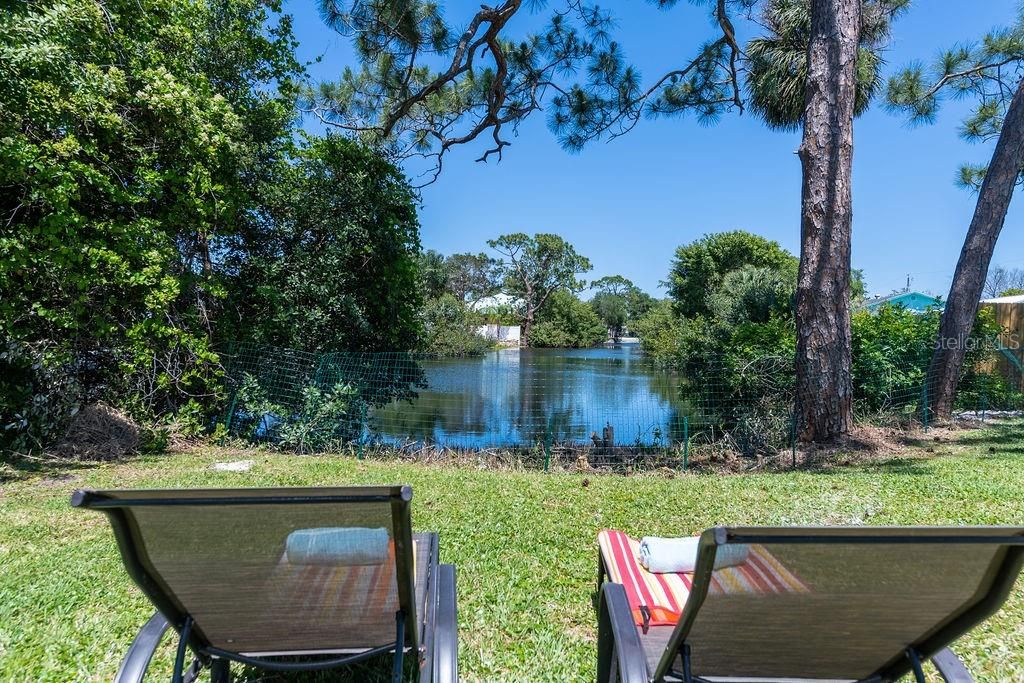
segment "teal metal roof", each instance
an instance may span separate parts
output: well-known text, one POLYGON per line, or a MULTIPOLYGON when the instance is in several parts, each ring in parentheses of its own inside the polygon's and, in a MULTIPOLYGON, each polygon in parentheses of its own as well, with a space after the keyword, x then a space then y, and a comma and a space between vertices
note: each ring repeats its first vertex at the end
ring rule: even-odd
POLYGON ((919 292, 914 291, 910 292, 905 292, 884 297, 879 297, 868 301, 865 305, 869 310, 877 310, 881 305, 888 304, 895 306, 901 306, 909 310, 917 312, 924 312, 931 308, 936 308, 941 309, 943 306, 941 298, 919 292))

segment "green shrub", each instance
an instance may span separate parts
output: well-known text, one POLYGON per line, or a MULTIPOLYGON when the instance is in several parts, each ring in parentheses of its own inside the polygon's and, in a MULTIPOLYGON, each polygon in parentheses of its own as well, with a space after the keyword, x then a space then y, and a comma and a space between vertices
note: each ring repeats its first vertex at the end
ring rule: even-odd
POLYGON ((941 316, 940 312, 934 310, 923 313, 916 313, 903 307, 884 304, 874 311, 864 309, 854 312, 851 317, 852 347, 852 374, 855 400, 860 408, 876 412, 898 405, 916 402, 921 395, 928 366, 933 350, 941 316))
POLYGON ((69 420, 79 410, 81 395, 80 388, 68 366, 54 350, 52 345, 8 341, 0 350, 0 455, 7 452, 26 453, 40 450, 63 433, 69 420))
POLYGON ((266 391, 251 374, 245 373, 237 395, 238 419, 233 431, 247 438, 269 442, 285 449, 302 453, 323 452, 337 449, 361 437, 363 404, 356 397, 357 392, 350 385, 338 383, 330 387, 322 387, 311 384, 301 388, 298 399, 292 406, 270 400, 266 391))
POLYGON ((529 345, 536 347, 569 348, 587 348, 607 340, 608 330, 590 305, 579 300, 575 295, 560 289, 551 295, 538 314, 537 322, 530 329, 529 345))

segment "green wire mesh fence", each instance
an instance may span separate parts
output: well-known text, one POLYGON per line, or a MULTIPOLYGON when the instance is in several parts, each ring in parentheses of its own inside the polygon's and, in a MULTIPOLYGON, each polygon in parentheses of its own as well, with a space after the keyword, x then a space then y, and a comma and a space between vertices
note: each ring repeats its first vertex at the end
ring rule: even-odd
MULTIPOLYGON (((794 444, 794 359, 770 356, 739 363, 711 363, 679 373, 662 369, 645 359, 636 346, 554 350, 532 349, 494 351, 479 357, 439 358, 409 353, 316 353, 239 343, 223 355, 230 397, 222 420, 228 433, 305 453, 353 449, 360 455, 381 448, 418 452, 429 449, 515 453, 519 459, 550 465, 552 459, 585 458, 589 466, 615 465, 687 467, 695 451, 715 449, 750 458, 786 453, 794 444)), ((855 410, 859 421, 930 422, 929 393, 935 391, 921 362, 891 362, 854 374, 855 410)), ((995 410, 1024 409, 1021 378, 991 363, 969 369, 961 381, 957 411, 985 416, 995 410)))

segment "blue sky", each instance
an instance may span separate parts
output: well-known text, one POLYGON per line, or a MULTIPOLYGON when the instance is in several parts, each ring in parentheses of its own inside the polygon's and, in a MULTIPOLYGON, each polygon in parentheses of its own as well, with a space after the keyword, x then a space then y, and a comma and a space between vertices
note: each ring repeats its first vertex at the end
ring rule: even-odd
MULTIPOLYGON (((475 163, 481 148, 471 146, 449 155, 441 178, 422 192, 421 220, 423 246, 447 253, 484 250, 486 240, 507 232, 555 232, 566 238, 595 264, 590 279, 620 273, 651 293, 659 294, 675 247, 711 232, 741 228, 776 240, 795 254, 799 251, 800 168, 796 154, 800 134, 771 132, 751 115, 726 114, 715 126, 701 126, 692 117, 642 121, 631 133, 610 143, 597 142, 576 155, 565 152, 547 128, 542 113, 524 124, 500 163, 475 163)), ((935 126, 913 127, 876 105, 855 123, 853 266, 864 270, 870 293, 884 293, 904 286, 909 274, 914 289, 946 294, 975 204, 975 195, 953 185, 956 169, 963 161, 987 162, 992 146, 965 143, 956 135, 966 105, 947 101, 935 126)), ((918 0, 896 25, 887 55, 886 73, 913 60, 929 61, 942 49, 1013 21, 1017 0, 988 0, 968 3, 951 0, 918 0)), ((615 35, 629 58, 650 78, 684 62, 696 44, 710 33, 705 9, 684 3, 665 12, 639 0, 603 4, 617 19, 615 35)), ((289 0, 284 10, 293 15, 302 59, 323 58, 308 69, 314 81, 332 79, 353 60, 347 41, 321 24, 314 0, 289 0)), ((993 263, 1011 267, 1024 266, 1020 197, 1012 204, 993 263)), ((462 0, 446 3, 448 20, 460 25, 480 4, 462 0)), ((517 19, 516 29, 526 29, 546 18, 541 14, 517 19)))

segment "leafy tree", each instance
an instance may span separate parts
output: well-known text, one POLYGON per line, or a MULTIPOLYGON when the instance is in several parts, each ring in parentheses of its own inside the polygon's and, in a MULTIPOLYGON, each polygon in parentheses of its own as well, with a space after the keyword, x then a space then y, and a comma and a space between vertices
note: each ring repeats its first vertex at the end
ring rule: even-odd
POLYGON ((636 288, 632 281, 620 275, 613 275, 611 276, 605 276, 596 280, 591 283, 590 287, 598 292, 610 294, 618 296, 624 296, 630 291, 636 288))
POLYGON ((1024 295, 1024 288, 1018 288, 1011 288, 1004 290, 997 295, 1003 297, 1017 296, 1024 295))
POLYGON ((639 338, 641 348, 645 355, 661 365, 670 367, 675 366, 681 352, 680 343, 683 332, 682 328, 684 323, 675 313, 673 300, 663 299, 658 301, 635 323, 634 330, 639 338))
POLYGON ((569 291, 563 289, 554 291, 539 311, 536 324, 530 338, 530 345, 535 347, 584 348, 596 345, 607 338, 607 329, 592 308, 569 291))
POLYGON ((907 115, 913 123, 926 123, 936 119, 944 95, 974 100, 974 107, 961 128, 962 137, 970 141, 997 141, 988 167, 966 165, 961 168, 958 181, 961 185, 978 190, 978 199, 947 298, 929 370, 929 381, 933 383, 934 409, 939 416, 950 414, 967 351, 966 344, 974 324, 990 263, 1016 185, 1024 167, 1024 82, 1021 78, 1021 69, 1024 65, 1024 12, 1022 8, 1011 27, 991 31, 979 42, 960 44, 942 54, 930 68, 914 63, 889 81, 888 101, 891 108, 907 115))
POLYGON ((444 294, 440 297, 427 302, 421 314, 423 330, 422 350, 429 354, 441 357, 455 357, 480 355, 491 349, 491 342, 476 333, 477 322, 476 317, 465 305, 451 294, 444 294))
POLYGON ((646 313, 654 303, 653 297, 643 292, 625 277, 617 275, 603 277, 591 283, 591 288, 597 291, 590 304, 609 329, 614 339, 618 340, 627 326, 632 324, 646 313))
POLYGON ((446 260, 445 265, 447 272, 447 290, 459 301, 472 307, 482 300, 501 291, 502 277, 498 261, 484 254, 460 253, 449 256, 446 260))
POLYGON ((445 256, 436 250, 430 249, 420 253, 417 259, 417 266, 420 284, 423 295, 426 299, 436 299, 442 296, 446 291, 449 275, 445 256))
POLYGON ((417 265, 419 242, 415 196, 399 169, 362 144, 334 135, 312 141, 299 154, 279 183, 280 192, 270 209, 266 224, 237 243, 226 260, 237 274, 229 284, 230 328, 225 320, 224 333, 231 338, 311 351, 403 351, 415 349, 419 344, 420 274, 417 265))
POLYGON ((694 242, 680 247, 676 250, 667 282, 669 294, 679 315, 686 317, 710 314, 708 299, 721 285, 727 274, 747 266, 762 268, 781 273, 795 279, 798 260, 776 242, 741 230, 728 232, 710 234, 694 242))
POLYGON ((171 411, 188 399, 210 397, 218 360, 210 345, 210 334, 224 291, 218 268, 219 242, 231 236, 260 203, 259 193, 291 145, 295 81, 303 72, 294 59, 290 19, 280 15, 280 3, 254 0, 201 0, 185 3, 162 0, 66 0, 5 3, 0 18, 0 256, 0 336, 45 352, 39 362, 74 376, 82 400, 104 396, 147 413, 171 411))
POLYGON ((563 290, 574 294, 584 288, 586 282, 576 277, 591 270, 591 261, 576 252, 573 246, 557 235, 545 233, 538 233, 531 237, 523 233, 513 233, 488 241, 488 245, 504 258, 500 267, 506 293, 521 300, 523 324, 522 343, 529 345, 531 329, 539 311, 556 291, 563 290))
POLYGON ((590 302, 591 307, 603 323, 613 339, 617 341, 623 335, 628 319, 628 311, 625 296, 605 291, 601 291, 594 295, 590 302))

